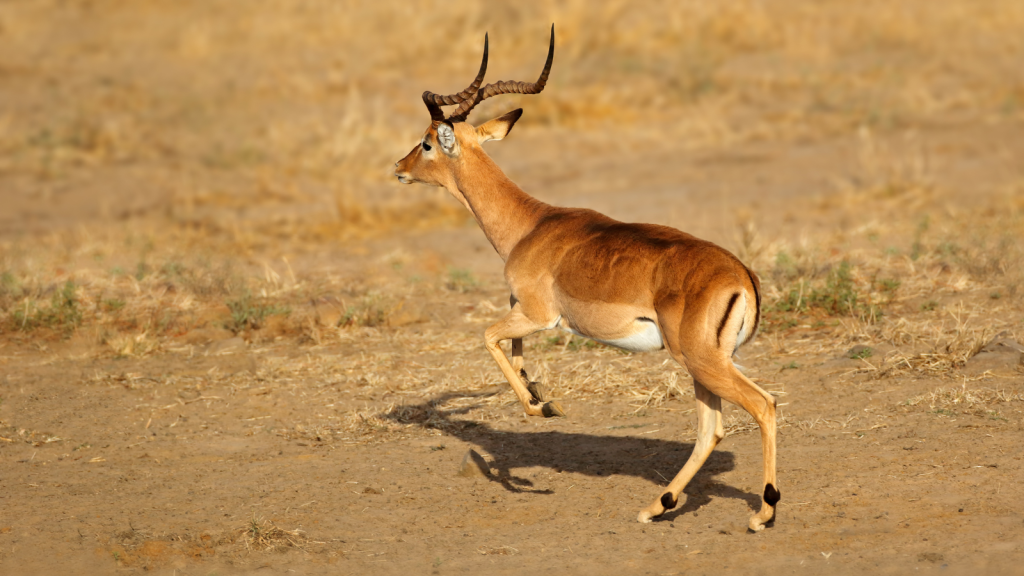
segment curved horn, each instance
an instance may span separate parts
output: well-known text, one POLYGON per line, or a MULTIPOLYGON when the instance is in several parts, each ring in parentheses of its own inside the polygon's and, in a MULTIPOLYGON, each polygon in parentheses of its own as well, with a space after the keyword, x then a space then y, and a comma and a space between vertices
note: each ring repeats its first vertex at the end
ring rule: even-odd
POLYGON ((464 121, 475 106, 484 100, 493 96, 509 93, 530 94, 540 93, 545 87, 553 61, 553 56, 555 44, 554 27, 552 23, 549 46, 549 50, 544 68, 536 82, 530 83, 519 81, 501 81, 489 84, 476 92, 473 98, 464 100, 448 119, 453 122, 464 121))
POLYGON ((445 120, 444 115, 440 108, 441 105, 445 105, 460 104, 477 93, 480 86, 485 75, 488 61, 488 47, 489 43, 487 33, 485 33, 485 42, 482 60, 477 76, 471 84, 464 90, 456 94, 448 95, 439 95, 426 90, 421 96, 430 113, 432 121, 439 122, 445 120))

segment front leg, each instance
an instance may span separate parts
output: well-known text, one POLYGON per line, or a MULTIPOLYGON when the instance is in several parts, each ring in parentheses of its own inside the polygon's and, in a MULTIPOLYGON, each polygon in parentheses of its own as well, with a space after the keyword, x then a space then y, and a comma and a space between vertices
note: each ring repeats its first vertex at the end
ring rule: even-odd
POLYGON ((527 387, 528 391, 534 399, 543 402, 546 400, 546 394, 544 388, 537 382, 530 381, 529 377, 525 369, 525 364, 523 354, 523 345, 522 338, 513 338, 511 341, 511 364, 513 371, 517 373, 527 387))
MULTIPOLYGON (((511 364, 513 369, 522 379, 532 397, 541 402, 546 401, 546 393, 542 386, 537 382, 531 382, 525 369, 525 365, 523 353, 523 343, 522 338, 511 338, 511 364)), ((510 295, 510 308, 515 308, 518 302, 514 295, 510 295)))
POLYGON ((530 383, 523 368, 522 345, 523 337, 549 327, 530 319, 522 313, 520 307, 514 306, 512 310, 500 321, 485 331, 485 345, 512 387, 528 415, 549 417, 566 415, 558 402, 544 402, 543 394, 534 384, 530 383), (513 363, 510 363, 500 346, 500 341, 512 338, 513 363))

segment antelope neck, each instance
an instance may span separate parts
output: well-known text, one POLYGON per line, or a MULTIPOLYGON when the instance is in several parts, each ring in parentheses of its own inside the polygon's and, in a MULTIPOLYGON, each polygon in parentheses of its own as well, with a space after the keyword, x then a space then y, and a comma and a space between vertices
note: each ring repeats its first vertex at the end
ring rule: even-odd
POLYGON ((450 190, 457 198, 461 195, 489 241, 503 260, 507 260, 508 255, 519 241, 534 229, 548 205, 530 196, 509 179, 485 153, 479 151, 463 162, 460 170, 455 174, 453 183, 457 190, 450 190))

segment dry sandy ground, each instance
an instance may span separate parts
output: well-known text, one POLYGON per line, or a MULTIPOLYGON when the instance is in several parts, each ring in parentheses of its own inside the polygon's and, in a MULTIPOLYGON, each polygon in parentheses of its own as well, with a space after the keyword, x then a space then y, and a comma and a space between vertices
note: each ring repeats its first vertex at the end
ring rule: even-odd
MULTIPOLYGON (((0 360, 0 460, 2 467, 0 558, 4 573, 434 573, 518 573, 554 570, 570 573, 979 573, 1013 573, 1024 559, 1021 357, 1012 336, 1020 330, 1019 304, 1002 299, 998 308, 983 287, 954 296, 975 311, 976 320, 1010 327, 1001 342, 954 370, 879 370, 899 350, 880 343, 869 357, 853 358, 834 325, 767 331, 743 354, 748 373, 780 397, 779 480, 783 497, 775 524, 760 534, 746 533, 746 518, 759 504, 760 446, 747 421, 729 409, 730 434, 689 487, 681 506, 653 524, 637 524, 635 517, 683 463, 692 447, 694 418, 685 375, 660 389, 649 382, 675 370, 664 353, 628 355, 539 335, 527 341, 527 358, 568 410, 568 419, 526 419, 481 345, 482 328, 500 317, 506 296, 498 274, 500 263, 474 227, 381 238, 295 257, 300 276, 335 269, 341 274, 401 277, 430 255, 470 268, 479 280, 464 289, 426 288, 409 292, 410 318, 391 327, 353 328, 320 345, 287 334, 275 340, 241 337, 224 330, 182 335, 145 357, 115 357, 83 329, 69 340, 7 335, 0 360), (413 262, 409 270, 380 264, 398 248, 413 262), (602 377, 626 384, 606 396, 592 391, 602 377), (647 383, 643 394, 624 392, 633 376, 647 383), (470 449, 481 455, 484 466, 466 464, 470 449)), ((728 185, 740 195, 758 195, 759 206, 790 213, 784 220, 798 230, 840 225, 845 208, 800 212, 792 202, 810 202, 817 176, 791 158, 840 156, 848 141, 767 156, 749 170, 735 170, 735 158, 755 158, 758 148, 737 150, 727 170, 712 162, 689 181, 686 167, 660 180, 638 167, 651 192, 631 192, 630 202, 601 190, 580 197, 625 219, 644 219, 662 189, 700 189, 715 173, 796 184, 758 189, 739 180, 728 185)), ((674 200, 709 236, 732 225, 715 216, 722 200, 709 191, 674 200)), ((984 145, 968 130, 938 132, 966 149, 984 145)), ((609 172, 627 159, 617 152, 607 162, 609 172)), ((998 146, 1018 146, 1011 137, 998 146)))

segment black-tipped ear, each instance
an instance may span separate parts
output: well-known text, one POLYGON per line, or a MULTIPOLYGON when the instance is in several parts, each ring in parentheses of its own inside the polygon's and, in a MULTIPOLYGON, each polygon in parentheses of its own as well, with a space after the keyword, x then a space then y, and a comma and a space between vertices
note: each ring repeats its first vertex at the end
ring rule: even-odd
POLYGON ((499 117, 486 122, 476 128, 479 144, 491 140, 500 140, 506 137, 516 122, 523 114, 522 108, 511 111, 499 117))

